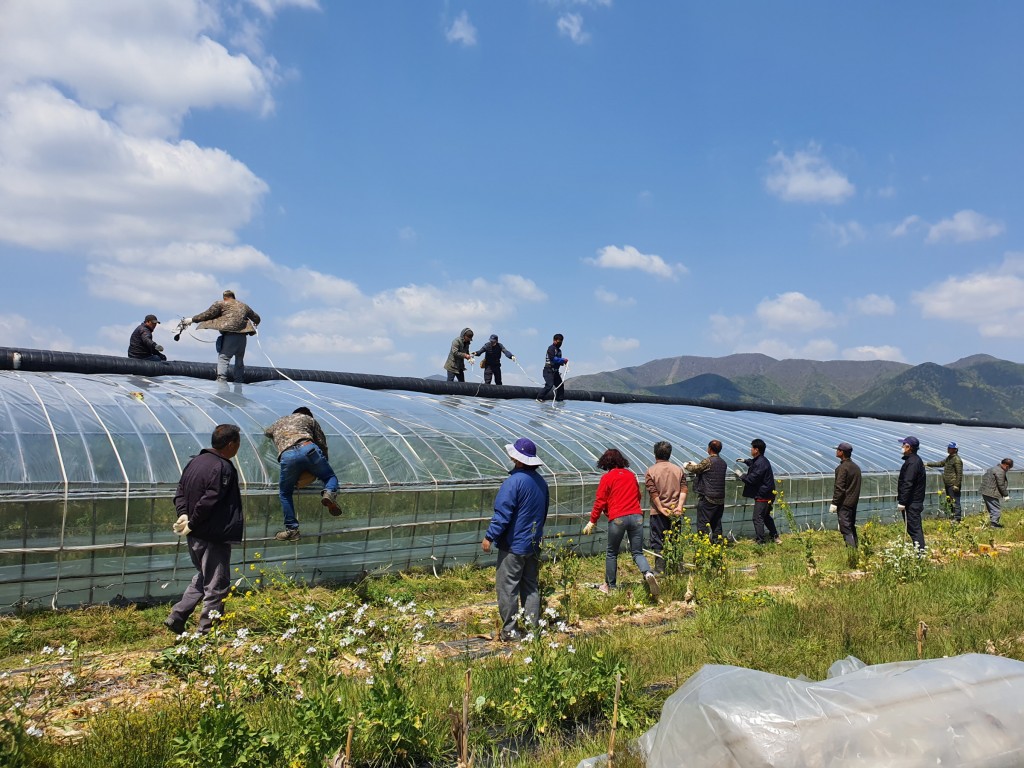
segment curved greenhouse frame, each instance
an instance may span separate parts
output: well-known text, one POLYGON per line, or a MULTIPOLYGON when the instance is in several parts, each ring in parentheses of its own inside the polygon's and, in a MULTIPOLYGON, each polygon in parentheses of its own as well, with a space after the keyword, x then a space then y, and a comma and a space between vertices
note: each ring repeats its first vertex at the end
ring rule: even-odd
MULTIPOLYGON (((322 382, 271 381, 230 387, 191 377, 13 371, 0 373, 0 610, 26 604, 75 605, 116 599, 155 600, 175 598, 193 574, 187 551, 169 529, 176 516, 171 502, 183 465, 204 446, 217 423, 239 424, 243 440, 236 462, 242 482, 247 521, 245 541, 235 554, 247 563, 255 557, 309 581, 354 579, 367 572, 422 566, 440 568, 473 561, 493 562, 478 546, 490 518, 494 493, 511 467, 503 445, 525 435, 537 443, 553 499, 547 533, 577 535, 590 510, 599 476, 594 461, 608 446, 621 449, 642 481, 654 441, 669 440, 676 463, 703 458, 708 440, 721 439, 726 459, 747 455, 751 438, 761 437, 799 525, 836 527, 835 517, 828 515, 837 442, 850 441, 865 478, 859 517, 893 516, 896 475, 901 463, 898 440, 908 434, 919 436, 925 461, 941 459, 950 440, 961 444, 965 473, 964 508, 981 508, 976 492, 982 470, 1019 453, 1023 432, 1012 428, 898 422, 861 418, 719 410, 691 405, 573 401, 552 406, 529 399, 501 399, 362 388, 322 382), (328 437, 331 463, 338 473, 343 517, 329 517, 312 489, 295 498, 303 536, 298 543, 280 543, 272 537, 283 521, 277 494, 278 463, 263 428, 300 405, 310 406, 328 437)), ((738 535, 749 535, 750 508, 731 482, 724 525, 738 535)), ((941 489, 940 473, 929 472, 929 491, 941 489)), ((592 549, 603 548, 604 536, 583 540, 592 549)), ((937 511, 938 495, 929 493, 929 510, 937 511)))

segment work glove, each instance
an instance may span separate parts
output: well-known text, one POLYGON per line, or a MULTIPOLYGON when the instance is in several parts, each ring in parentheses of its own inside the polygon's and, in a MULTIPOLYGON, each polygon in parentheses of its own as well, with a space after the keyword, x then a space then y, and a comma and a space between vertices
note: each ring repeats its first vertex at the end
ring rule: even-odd
POLYGON ((838 510, 838 506, 834 504, 830 504, 829 509, 829 513, 832 514, 837 514, 838 510))
POLYGON ((187 317, 183 318, 182 323, 186 328, 191 325, 193 321, 192 317, 187 317))
POLYGON ((957 486, 951 486, 950 489, 955 492, 959 492, 960 488, 957 486))
POLYGON ((746 465, 748 459, 741 457, 735 459, 735 462, 746 465))
POLYGON ((1011 496, 1007 495, 1003 497, 1003 501, 1010 501, 1011 496))
POLYGON ((683 464, 683 468, 688 472, 693 472, 697 465, 696 463, 690 461, 683 464))
POLYGON ((513 362, 517 362, 517 358, 514 354, 511 358, 511 359, 513 362))
POLYGON ((161 345, 157 344, 156 347, 155 347, 158 352, 162 352, 164 351, 164 347, 161 345))
POLYGON ((172 531, 179 536, 188 536, 191 532, 188 522, 188 515, 182 514, 177 519, 172 527, 172 531))
POLYGON ((902 504, 898 504, 897 507, 898 512, 902 513, 905 512, 906 507, 902 504))
POLYGON ((737 480, 742 480, 744 476, 744 474, 741 470, 737 469, 736 468, 733 472, 737 480))
POLYGON ((592 522, 588 522, 584 527, 582 531, 583 535, 589 535, 593 533, 595 529, 596 525, 592 522))

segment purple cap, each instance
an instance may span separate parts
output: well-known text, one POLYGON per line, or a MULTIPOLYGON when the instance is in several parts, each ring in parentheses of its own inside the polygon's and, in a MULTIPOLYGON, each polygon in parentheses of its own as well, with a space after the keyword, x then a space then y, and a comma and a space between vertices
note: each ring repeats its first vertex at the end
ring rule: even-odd
POLYGON ((527 438, 518 438, 514 444, 507 444, 505 447, 507 454, 512 458, 528 466, 538 466, 544 464, 537 456, 537 451, 535 443, 527 438))
POLYGON ((918 448, 920 444, 918 439, 913 436, 909 436, 904 438, 900 442, 902 444, 910 446, 912 448, 918 448))

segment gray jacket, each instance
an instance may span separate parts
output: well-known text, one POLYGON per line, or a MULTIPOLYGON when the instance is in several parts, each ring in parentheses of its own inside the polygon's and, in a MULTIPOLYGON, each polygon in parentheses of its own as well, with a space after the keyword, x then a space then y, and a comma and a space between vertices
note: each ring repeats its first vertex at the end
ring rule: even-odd
POLYGON ((982 496, 987 496, 991 498, 1000 498, 1008 495, 1008 486, 1007 482, 1006 471, 1003 466, 1000 464, 986 470, 983 475, 980 488, 980 492, 982 496))

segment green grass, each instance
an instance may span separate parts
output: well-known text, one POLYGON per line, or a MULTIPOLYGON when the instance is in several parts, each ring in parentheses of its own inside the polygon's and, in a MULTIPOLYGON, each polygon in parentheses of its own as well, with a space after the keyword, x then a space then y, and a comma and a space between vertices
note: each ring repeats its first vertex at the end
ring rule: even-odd
MULTIPOLYGON (((253 581, 229 601, 225 623, 215 643, 188 645, 196 660, 189 666, 161 625, 167 607, 40 612, 0 618, 0 669, 23 670, 0 682, 0 704, 9 713, 23 686, 29 713, 48 730, 45 738, 31 740, 15 755, 0 753, 11 767, 146 768, 173 764, 175 736, 195 731, 214 689, 223 690, 227 706, 241 712, 252 733, 273 736, 295 766, 323 765, 324 754, 310 753, 311 733, 332 724, 323 738, 332 750, 343 743, 348 722, 357 723, 356 764, 402 764, 404 752, 383 756, 393 733, 440 765, 454 764, 447 710, 460 710, 465 670, 473 672, 471 742, 482 761, 509 766, 563 766, 607 749, 610 669, 622 671, 628 723, 618 728, 621 765, 637 764, 624 745, 656 719, 663 699, 705 664, 732 664, 790 677, 824 678, 832 663, 851 654, 871 665, 917 658, 916 630, 922 621, 929 627, 923 655, 928 658, 979 651, 1024 659, 1024 513, 1005 513, 1006 530, 990 531, 975 517, 956 536, 943 522, 928 522, 925 536, 938 555, 916 580, 903 583, 887 574, 878 555, 900 530, 875 524, 869 532, 875 554, 866 573, 851 571, 839 533, 817 531, 785 536, 781 544, 761 547, 745 541, 729 548, 724 576, 684 573, 663 578, 663 603, 653 606, 628 555, 619 558, 620 589, 608 596, 588 586, 603 581, 604 555, 583 559, 574 585, 546 584, 546 592, 570 626, 524 647, 476 658, 454 656, 437 645, 492 632, 496 622, 492 570, 465 566, 436 576, 430 571, 389 575, 342 587, 296 585, 266 571, 248 574, 253 581), (523 700, 545 690, 525 681, 546 674, 552 690, 575 708, 587 696, 586 714, 537 732, 523 700), (961 551, 970 538, 1003 546, 996 557, 961 551), (399 649, 393 689, 379 692, 390 650, 399 649), (245 682, 259 667, 267 674, 260 686, 245 682), (75 658, 42 651, 77 646, 75 658), (691 578, 697 601, 681 603, 691 578), (223 667, 216 675, 201 670, 218 658, 223 667), (64 672, 74 673, 73 684, 58 682, 64 672), (818 569, 808 572, 808 546, 818 569), (380 726, 367 723, 371 705, 380 726)), ((498 647, 474 639, 473 649, 498 647)))

